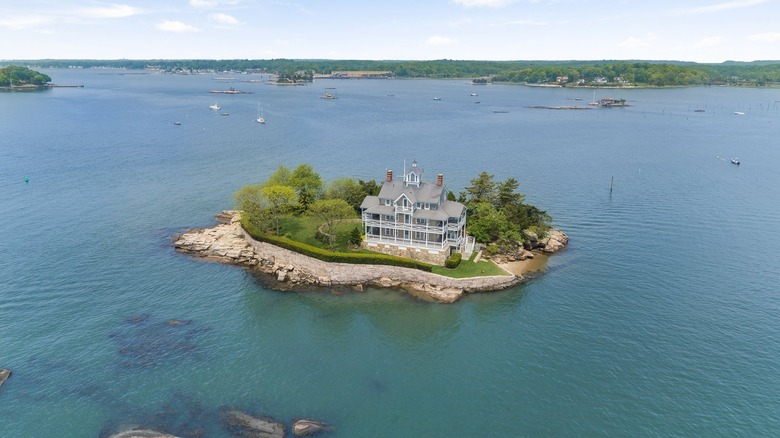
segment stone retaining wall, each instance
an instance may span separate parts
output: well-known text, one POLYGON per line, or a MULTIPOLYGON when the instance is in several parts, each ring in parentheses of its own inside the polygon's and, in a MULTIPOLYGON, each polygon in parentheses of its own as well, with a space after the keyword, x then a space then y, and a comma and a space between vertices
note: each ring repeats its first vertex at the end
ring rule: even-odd
POLYGON ((254 240, 240 225, 238 212, 223 212, 217 217, 225 222, 211 228, 189 231, 174 239, 175 249, 218 261, 246 266, 257 271, 271 275, 283 285, 309 285, 326 287, 339 286, 352 286, 359 290, 366 286, 401 288, 418 297, 433 301, 449 303, 456 301, 466 292, 494 291, 507 288, 524 281, 525 277, 512 275, 480 277, 457 279, 409 268, 380 265, 367 265, 325 262, 267 243, 254 240))

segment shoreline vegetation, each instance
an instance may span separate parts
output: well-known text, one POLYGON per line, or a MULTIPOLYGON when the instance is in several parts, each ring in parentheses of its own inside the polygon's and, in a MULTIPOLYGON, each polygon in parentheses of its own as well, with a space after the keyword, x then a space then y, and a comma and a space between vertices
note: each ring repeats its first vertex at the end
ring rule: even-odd
MULTIPOLYGON (((317 60, 274 59, 266 60, 124 60, 29 60, 3 61, 0 65, 21 64, 37 68, 116 68, 140 70, 147 69, 176 74, 258 73, 275 75, 277 84, 297 85, 311 82, 318 78, 346 79, 372 79, 377 80, 403 78, 470 79, 475 85, 495 83, 512 83, 572 87, 626 88, 700 86, 704 85, 715 86, 780 87, 780 60, 741 62, 730 61, 714 64, 673 61, 620 61, 614 60, 592 61, 580 60, 558 61, 500 61, 432 60, 427 61, 317 60)), ((0 86, 4 85, 0 75, 0 86)))

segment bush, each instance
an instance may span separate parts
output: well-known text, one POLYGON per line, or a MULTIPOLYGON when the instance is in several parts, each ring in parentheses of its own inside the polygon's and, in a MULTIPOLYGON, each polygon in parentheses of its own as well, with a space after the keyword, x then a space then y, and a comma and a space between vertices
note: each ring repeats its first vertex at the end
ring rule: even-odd
POLYGON ((349 241, 352 245, 358 246, 362 243, 362 238, 361 229, 357 226, 352 229, 350 236, 349 241))
POLYGON ((459 253, 454 253, 448 257, 445 261, 445 267, 450 269, 454 269, 458 267, 460 265, 462 258, 462 254, 458 252, 459 253))
POLYGON ((395 266, 412 268, 428 272, 432 272, 432 265, 414 260, 382 254, 352 253, 342 253, 330 251, 286 238, 284 237, 272 235, 261 232, 258 228, 242 217, 241 223, 243 227, 254 239, 264 242, 306 255, 327 262, 361 264, 374 264, 395 266))

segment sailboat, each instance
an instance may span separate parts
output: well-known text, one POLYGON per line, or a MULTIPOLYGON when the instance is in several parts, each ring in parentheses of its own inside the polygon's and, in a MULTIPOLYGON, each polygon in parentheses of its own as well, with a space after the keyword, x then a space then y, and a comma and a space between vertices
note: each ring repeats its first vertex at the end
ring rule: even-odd
POLYGON ((595 94, 596 96, 596 92, 594 89, 592 101, 589 104, 589 105, 594 106, 599 106, 600 104, 597 100, 596 102, 595 94))
POLYGON ((263 115, 263 111, 258 102, 258 116, 256 120, 258 122, 256 123, 265 124, 265 119, 263 115))

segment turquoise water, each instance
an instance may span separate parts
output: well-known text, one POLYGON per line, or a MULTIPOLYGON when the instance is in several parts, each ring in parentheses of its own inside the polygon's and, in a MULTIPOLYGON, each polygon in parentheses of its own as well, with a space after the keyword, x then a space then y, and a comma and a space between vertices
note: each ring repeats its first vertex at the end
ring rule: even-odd
POLYGON ((780 90, 717 88, 599 91, 598 95, 627 98, 631 107, 566 111, 531 109, 527 106, 587 104, 593 91, 493 85, 474 87, 461 80, 320 81, 308 86, 286 88, 246 82, 219 83, 210 76, 126 75, 114 70, 49 70, 54 82, 86 87, 0 95, 0 366, 15 372, 0 390, 0 437, 106 436, 125 425, 156 427, 181 436, 230 437, 219 425, 218 409, 226 405, 284 420, 310 415, 335 425, 333 436, 772 436, 780 429, 780 304, 775 285, 780 283, 780 131, 780 90), (456 193, 484 169, 499 178, 517 177, 528 201, 548 211, 571 239, 568 250, 551 258, 547 274, 508 291, 470 296, 453 305, 425 304, 395 291, 274 292, 242 268, 199 261, 173 252, 170 236, 189 228, 209 226, 241 186, 265 180, 278 166, 309 162, 326 180, 344 176, 381 180, 387 168, 402 170, 404 160, 417 160, 430 181, 439 172, 456 193), (224 96, 206 92, 232 86, 255 94, 224 96), (318 99, 326 87, 337 87, 338 100, 318 99), (207 107, 217 101, 230 116, 221 116, 207 107), (254 123, 260 103, 268 124, 254 123))

